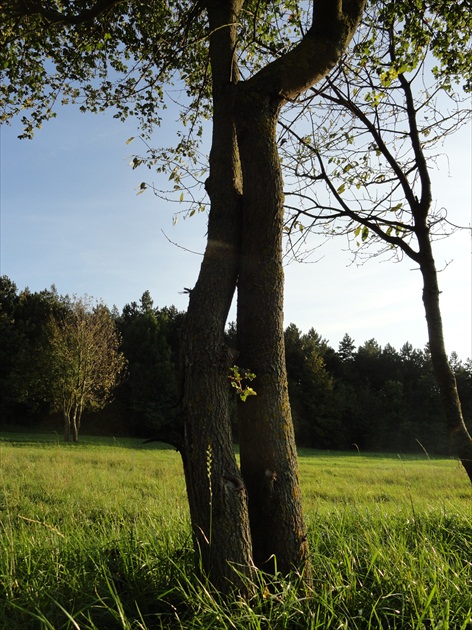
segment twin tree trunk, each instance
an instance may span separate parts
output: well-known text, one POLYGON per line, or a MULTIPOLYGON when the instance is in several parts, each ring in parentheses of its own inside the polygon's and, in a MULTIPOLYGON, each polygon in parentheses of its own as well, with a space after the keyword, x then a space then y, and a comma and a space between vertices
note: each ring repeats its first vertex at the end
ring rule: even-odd
POLYGON ((79 432, 82 413, 82 409, 78 405, 73 405, 71 409, 63 410, 64 430, 64 442, 71 442, 71 434, 72 436, 72 441, 76 444, 79 440, 79 432))
POLYGON ((206 185, 211 204, 208 226, 208 241, 198 280, 190 295, 183 351, 183 432, 180 446, 183 460, 195 547, 201 558, 201 567, 216 588, 225 593, 235 589, 249 595, 255 566, 286 573, 293 569, 308 571, 308 549, 302 512, 294 434, 288 397, 283 331, 283 285, 282 252, 283 203, 282 178, 276 143, 276 125, 281 106, 320 80, 337 62, 357 27, 365 0, 319 0, 315 3, 313 26, 298 46, 244 83, 239 83, 236 63, 237 23, 243 0, 205 0, 209 21, 213 100, 213 131, 209 178, 206 185), (238 288, 238 364, 256 373, 256 396, 239 405, 240 472, 233 451, 228 394, 229 368, 235 361, 224 345, 224 331, 236 284, 238 288))

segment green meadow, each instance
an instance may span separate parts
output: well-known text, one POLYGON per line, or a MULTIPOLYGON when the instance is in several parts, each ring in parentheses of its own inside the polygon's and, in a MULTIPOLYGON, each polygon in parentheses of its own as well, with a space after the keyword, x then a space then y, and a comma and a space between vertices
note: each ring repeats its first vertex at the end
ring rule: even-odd
POLYGON ((272 579, 269 585, 261 574, 253 600, 222 600, 195 574, 181 458, 171 449, 130 439, 82 438, 78 445, 63 445, 59 436, 0 434, 0 629, 11 630, 217 629, 272 630, 377 629, 472 630, 472 487, 456 460, 420 457, 300 450, 300 473, 313 562, 312 577, 308 587, 301 588, 297 577, 272 579))

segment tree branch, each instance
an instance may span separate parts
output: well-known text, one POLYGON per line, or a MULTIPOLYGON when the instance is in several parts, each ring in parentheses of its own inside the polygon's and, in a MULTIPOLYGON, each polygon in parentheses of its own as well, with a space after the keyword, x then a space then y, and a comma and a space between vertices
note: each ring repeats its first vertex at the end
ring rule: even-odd
POLYGON ((300 43, 287 53, 266 66, 250 79, 241 85, 285 102, 293 99, 323 78, 335 66, 352 37, 361 18, 366 0, 316 0, 314 4, 313 24, 300 43))
MULTIPOLYGON (((337 216, 345 216, 358 223, 366 227, 383 240, 391 245, 399 247, 406 255, 416 262, 419 262, 418 253, 412 248, 400 237, 388 234, 379 224, 381 222, 390 228, 397 228, 403 231, 412 231, 414 228, 401 222, 363 216, 358 212, 352 210, 335 187, 326 171, 322 157, 318 151, 303 138, 283 123, 278 123, 285 129, 293 135, 297 140, 301 144, 312 151, 318 162, 320 169, 320 174, 315 176, 304 175, 305 177, 315 180, 324 180, 331 194, 332 194, 340 208, 338 212, 337 216)), ((299 213, 316 220, 322 218, 322 215, 314 215, 309 211, 299 209, 299 213)), ((334 209, 324 207, 317 205, 319 210, 329 209, 332 213, 334 209)), ((328 220, 335 218, 336 214, 332 216, 324 217, 328 220)), ((369 123, 372 127, 372 123, 365 117, 365 124, 369 123)), ((380 136, 377 135, 380 140, 382 140, 380 136)), ((369 130, 373 133, 372 129, 369 130)), ((386 150, 388 150, 384 144, 386 150)))

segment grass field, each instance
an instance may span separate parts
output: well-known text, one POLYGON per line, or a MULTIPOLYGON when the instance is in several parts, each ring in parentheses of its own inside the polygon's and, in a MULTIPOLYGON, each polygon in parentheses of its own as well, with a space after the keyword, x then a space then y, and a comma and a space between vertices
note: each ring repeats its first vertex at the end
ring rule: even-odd
POLYGON ((5 630, 68 629, 94 630, 175 628, 180 629, 309 630, 374 629, 379 628, 472 630, 472 488, 458 463, 453 460, 308 451, 300 452, 300 472, 313 561, 313 581, 308 591, 297 589, 296 578, 276 581, 269 593, 261 580, 258 596, 249 602, 238 600, 223 602, 194 576, 188 514, 180 457, 172 450, 127 439, 83 438, 79 445, 66 445, 52 436, 0 434, 0 628, 5 630))

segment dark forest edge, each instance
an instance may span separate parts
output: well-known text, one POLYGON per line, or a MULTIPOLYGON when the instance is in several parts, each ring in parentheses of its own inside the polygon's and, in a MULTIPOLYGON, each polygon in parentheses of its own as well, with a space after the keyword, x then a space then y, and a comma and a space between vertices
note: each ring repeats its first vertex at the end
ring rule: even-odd
MULTIPOLYGON (((314 328, 303 334, 294 323, 285 328, 286 359, 290 397, 298 447, 341 451, 425 453, 429 455, 449 455, 445 421, 428 347, 417 349, 407 342, 398 350, 388 344, 382 348, 373 337, 356 348, 354 340, 346 332, 336 351, 314 328)), ((155 307, 150 293, 146 290, 139 301, 127 304, 120 313, 115 307, 109 312, 121 336, 121 349, 127 361, 126 376, 114 391, 114 401, 101 411, 84 414, 81 433, 91 435, 150 438, 162 433, 164 427, 173 429, 179 413, 180 372, 179 365, 181 335, 185 314, 174 307, 155 307)), ((0 430, 61 432, 61 417, 51 413, 45 401, 26 394, 21 382, 23 367, 44 342, 45 323, 67 302, 54 287, 34 293, 26 289, 20 292, 13 281, 4 276, 0 280, 0 430)), ((464 363, 454 351, 450 356, 466 420, 470 428, 472 419, 472 362, 469 357, 464 363)), ((229 348, 236 348, 236 328, 230 323, 225 336, 229 348)), ((228 391, 234 400, 233 416, 236 417, 236 396, 228 378, 228 391)), ((237 443, 237 427, 234 421, 234 436, 237 443)), ((257 375, 252 385, 257 392, 257 375)))

